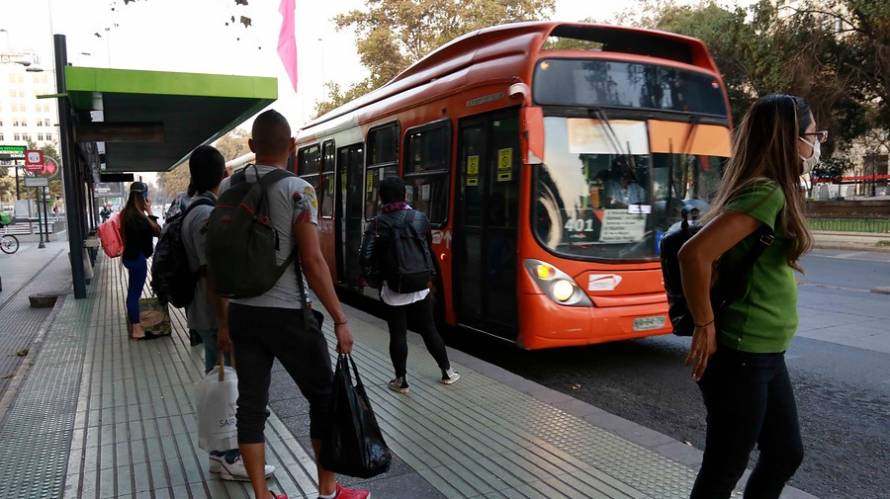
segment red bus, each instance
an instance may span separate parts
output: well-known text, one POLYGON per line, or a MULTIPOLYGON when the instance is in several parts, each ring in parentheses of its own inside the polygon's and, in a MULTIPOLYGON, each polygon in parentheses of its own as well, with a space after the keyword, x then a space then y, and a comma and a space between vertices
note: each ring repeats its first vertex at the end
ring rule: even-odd
POLYGON ((437 307, 445 322, 505 339, 527 349, 591 344, 669 333, 670 325, 658 258, 659 237, 679 219, 682 208, 704 210, 720 179, 723 164, 730 151, 729 101, 715 63, 700 40, 663 32, 600 25, 534 22, 497 26, 469 33, 434 51, 382 87, 307 124, 297 136, 296 172, 314 185, 318 193, 323 250, 337 284, 377 298, 376 291, 360 289, 358 255, 364 224, 378 212, 377 184, 384 176, 401 175, 407 180, 409 204, 426 213, 434 227, 433 248, 438 260, 437 307))

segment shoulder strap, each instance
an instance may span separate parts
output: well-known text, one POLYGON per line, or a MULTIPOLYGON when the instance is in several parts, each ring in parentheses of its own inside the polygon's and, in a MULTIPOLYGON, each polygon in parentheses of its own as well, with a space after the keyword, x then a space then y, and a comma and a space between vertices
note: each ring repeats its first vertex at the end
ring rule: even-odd
POLYGON ((183 213, 182 217, 183 221, 187 215, 195 208, 199 206, 215 206, 215 203, 211 200, 203 197, 198 199, 193 203, 190 203, 183 213))
POLYGON ((284 169, 276 168, 276 169, 265 174, 259 179, 260 183, 265 190, 269 188, 279 181, 285 178, 293 176, 292 173, 284 169))
POLYGON ((246 173, 247 166, 233 174, 231 178, 230 185, 235 185, 240 184, 246 182, 246 173))
POLYGON ((298 249, 295 242, 294 250, 291 255, 294 261, 298 290, 300 296, 301 308, 304 323, 304 327, 307 331, 309 327, 309 322, 311 315, 310 307, 303 276, 301 265, 301 259, 299 258, 298 249))

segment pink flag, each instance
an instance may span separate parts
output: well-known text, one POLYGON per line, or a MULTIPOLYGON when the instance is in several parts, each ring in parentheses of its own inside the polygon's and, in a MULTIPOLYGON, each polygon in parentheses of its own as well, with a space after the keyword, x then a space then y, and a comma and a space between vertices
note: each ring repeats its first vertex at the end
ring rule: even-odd
POLYGON ((297 52, 295 36, 295 0, 281 0, 279 11, 283 17, 278 43, 278 53, 292 83, 295 93, 297 89, 297 52))

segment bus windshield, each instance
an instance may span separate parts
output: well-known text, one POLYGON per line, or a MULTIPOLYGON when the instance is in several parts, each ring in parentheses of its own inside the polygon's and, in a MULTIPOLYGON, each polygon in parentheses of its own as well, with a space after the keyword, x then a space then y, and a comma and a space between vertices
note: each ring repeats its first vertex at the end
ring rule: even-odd
POLYGON ((595 59, 544 59, 537 64, 534 80, 534 98, 537 105, 618 107, 648 109, 701 114, 728 117, 721 86, 716 78, 705 73, 658 65, 595 59))
POLYGON ((681 210, 686 209, 693 217, 705 212, 718 187, 725 157, 682 154, 679 143, 675 153, 650 153, 647 149, 646 122, 625 120, 612 123, 619 142, 625 145, 620 149, 598 144, 594 132, 606 126, 592 125, 567 117, 545 117, 545 163, 534 167, 534 194, 533 228, 539 243, 557 254, 588 259, 644 260, 657 257, 660 238, 669 227, 680 220, 681 210), (634 139, 634 130, 640 130, 641 137, 634 139))

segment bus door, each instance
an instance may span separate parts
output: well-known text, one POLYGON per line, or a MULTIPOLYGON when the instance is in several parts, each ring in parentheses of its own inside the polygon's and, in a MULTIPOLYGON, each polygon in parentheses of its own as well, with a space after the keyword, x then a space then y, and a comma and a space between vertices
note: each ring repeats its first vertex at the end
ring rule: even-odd
POLYGON ((508 109, 464 119, 460 122, 456 214, 454 239, 454 289, 457 318, 460 324, 512 340, 516 339, 517 301, 516 281, 517 263, 517 234, 520 160, 519 143, 518 109, 508 109))
POLYGON ((360 244, 362 236, 363 206, 363 198, 364 148, 363 144, 356 144, 338 149, 338 180, 339 184, 337 204, 336 231, 338 239, 338 256, 337 261, 340 284, 350 287, 357 287, 360 275, 359 256, 360 244))

